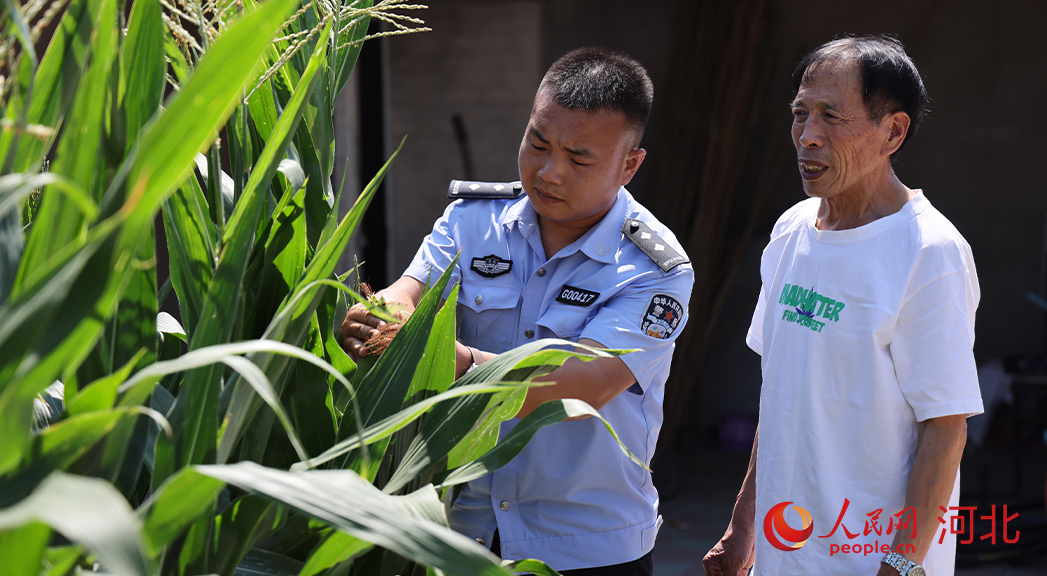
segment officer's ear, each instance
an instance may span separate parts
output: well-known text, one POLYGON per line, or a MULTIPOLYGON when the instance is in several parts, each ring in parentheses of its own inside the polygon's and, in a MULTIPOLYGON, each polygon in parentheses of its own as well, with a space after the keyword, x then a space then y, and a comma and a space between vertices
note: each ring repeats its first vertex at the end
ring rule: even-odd
POLYGON ((622 167, 622 172, 619 185, 624 186, 629 183, 644 160, 646 153, 645 149, 637 146, 627 152, 622 167))

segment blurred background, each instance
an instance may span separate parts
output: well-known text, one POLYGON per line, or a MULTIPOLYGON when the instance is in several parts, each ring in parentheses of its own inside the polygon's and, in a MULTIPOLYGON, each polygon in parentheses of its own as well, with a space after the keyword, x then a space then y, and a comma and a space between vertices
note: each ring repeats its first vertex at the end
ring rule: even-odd
POLYGON ((337 163, 335 182, 345 179, 347 190, 361 189, 361 175, 373 174, 406 135, 406 142, 341 269, 348 269, 355 253, 363 263, 363 278, 382 287, 399 276, 447 203, 446 190, 450 179, 518 180, 516 156, 536 88, 545 69, 566 50, 593 44, 626 52, 645 64, 655 84, 655 107, 642 145, 649 153, 629 190, 678 234, 694 264, 696 275, 688 328, 681 334, 667 391, 665 422, 654 467, 666 521, 656 551, 659 575, 700 573, 700 558, 723 532, 747 463, 757 416, 760 382, 760 360, 743 342, 759 288, 758 261, 773 222, 782 211, 804 198, 789 136, 792 69, 803 54, 839 34, 887 32, 899 37, 923 74, 930 96, 929 115, 895 166, 901 181, 924 192, 972 244, 982 289, 975 350, 987 414, 970 419, 968 445, 962 467, 963 504, 984 510, 1005 504, 1021 515, 1010 526, 1022 532, 1018 543, 960 545, 957 562, 962 574, 1047 574, 1047 517, 1044 506, 1047 463, 1047 186, 1045 179, 1047 78, 1047 2, 1036 0, 919 0, 867 2, 757 0, 713 1, 697 0, 433 0, 421 16, 431 32, 368 42, 335 114, 339 151, 351 151, 337 163))

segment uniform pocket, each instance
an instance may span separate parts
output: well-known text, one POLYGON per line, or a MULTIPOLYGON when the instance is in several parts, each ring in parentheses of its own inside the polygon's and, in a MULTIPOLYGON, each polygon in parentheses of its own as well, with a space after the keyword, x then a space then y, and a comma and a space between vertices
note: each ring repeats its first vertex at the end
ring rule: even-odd
POLYGON ((489 352, 500 353, 508 350, 513 347, 515 334, 518 327, 518 304, 521 293, 514 283, 498 282, 482 278, 478 280, 472 279, 464 279, 458 301, 458 338, 464 343, 489 352))
POLYGON ((595 310, 581 307, 554 303, 537 321, 538 325, 545 328, 555 337, 573 341, 578 339, 595 310))

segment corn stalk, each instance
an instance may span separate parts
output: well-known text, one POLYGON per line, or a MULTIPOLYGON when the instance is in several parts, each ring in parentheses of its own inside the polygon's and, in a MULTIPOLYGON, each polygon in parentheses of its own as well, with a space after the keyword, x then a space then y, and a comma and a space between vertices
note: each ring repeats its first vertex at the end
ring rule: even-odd
POLYGON ((358 295, 334 271, 388 166, 382 168, 342 219, 334 209, 332 104, 349 77, 372 18, 389 23, 383 36, 426 30, 421 20, 402 12, 423 8, 400 1, 287 0, 32 0, 22 5, 5 0, 0 42, 0 404, 0 566, 13 575, 92 573, 98 566, 114 574, 160 575, 253 573, 285 575, 446 573, 463 574, 555 573, 539 563, 501 563, 478 543, 449 531, 444 505, 462 484, 510 461, 539 427, 576 416, 598 414, 582 402, 560 401, 542 405, 499 442, 498 425, 518 411, 526 388, 571 357, 559 341, 538 342, 510 352, 454 382, 455 295, 441 303, 449 273, 433 287, 375 365, 365 374, 343 353, 334 330, 358 295), (158 286, 158 249, 169 257, 169 279, 158 286), (177 296, 177 314, 159 311, 168 292, 177 296), (155 245, 159 229, 167 244, 155 245))

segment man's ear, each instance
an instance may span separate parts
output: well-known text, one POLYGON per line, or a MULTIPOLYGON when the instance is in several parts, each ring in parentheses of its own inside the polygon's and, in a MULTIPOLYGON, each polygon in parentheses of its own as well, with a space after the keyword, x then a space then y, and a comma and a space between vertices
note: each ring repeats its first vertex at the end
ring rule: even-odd
POLYGON ((627 185, 631 180, 642 163, 646 154, 646 150, 638 146, 627 152, 623 166, 620 182, 621 187, 627 185))
POLYGON ((908 131, 911 121, 910 117, 904 112, 898 111, 884 117, 881 123, 886 123, 889 128, 888 136, 883 145, 881 152, 884 155, 889 156, 899 149, 907 137, 908 131))

